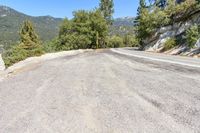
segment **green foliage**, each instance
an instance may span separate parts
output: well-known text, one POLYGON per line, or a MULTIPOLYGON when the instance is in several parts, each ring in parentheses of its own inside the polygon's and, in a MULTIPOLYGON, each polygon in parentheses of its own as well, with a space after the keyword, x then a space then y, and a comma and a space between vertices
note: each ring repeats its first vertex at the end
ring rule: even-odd
POLYGON ((159 28, 163 26, 168 25, 174 23, 174 21, 181 21, 181 20, 186 18, 189 17, 189 12, 200 7, 198 5, 196 0, 186 0, 183 2, 177 5, 175 0, 168 0, 166 5, 166 1, 164 0, 158 0, 160 1, 154 0, 150 0, 151 3, 153 1, 154 4, 149 6, 146 5, 144 0, 140 0, 140 5, 138 9, 138 15, 136 21, 137 26, 136 29, 136 34, 141 46, 143 47, 144 44, 143 41, 144 40, 149 37, 159 28))
POLYGON ((192 48, 192 46, 193 48, 195 44, 200 37, 199 27, 196 25, 195 25, 191 27, 186 31, 186 38, 188 46, 192 48))
POLYGON ((8 16, 0 17, 0 45, 4 45, 4 49, 8 49, 15 45, 18 40, 20 39, 18 33, 20 25, 24 22, 23 21, 27 20, 27 19, 32 21, 35 25, 36 31, 40 37, 42 41, 47 41, 51 40, 57 36, 59 28, 58 28, 60 23, 62 20, 63 19, 59 19, 48 16, 40 17, 32 17, 19 12, 12 9, 8 7, 2 6, 0 6, 0 14, 5 14, 8 16), (5 8, 7 9, 4 9, 5 8))
POLYGON ((146 1, 144 0, 140 0, 139 2, 139 6, 137 10, 137 14, 140 19, 141 14, 143 9, 147 8, 146 3, 146 1))
POLYGON ((2 57, 5 63, 6 67, 8 67, 14 64, 15 63, 16 63, 27 58, 29 53, 24 49, 22 49, 17 46, 13 46, 12 48, 3 53, 2 57))
POLYGON ((143 10, 147 8, 145 0, 140 0, 139 2, 139 6, 137 10, 137 16, 135 20, 135 25, 137 25, 137 26, 141 25, 140 21, 143 11, 143 10))
POLYGON ((112 16, 114 12, 114 5, 113 0, 100 0, 100 3, 99 8, 101 11, 104 17, 107 21, 108 24, 112 24, 112 16))
POLYGON ((66 34, 65 36, 61 36, 59 39, 59 44, 57 46, 56 50, 60 51, 63 50, 81 49, 84 49, 89 48, 89 47, 91 43, 91 42, 87 35, 82 34, 82 35, 75 33, 71 33, 73 34, 66 34))
POLYGON ((141 46, 142 44, 142 40, 147 38, 148 37, 158 28, 169 23, 169 16, 159 8, 157 7, 155 7, 154 11, 150 12, 147 8, 145 8, 141 10, 141 14, 139 19, 138 21, 138 25, 136 29, 137 36, 140 41, 141 46))
POLYGON ((70 32, 71 32, 72 28, 72 21, 71 21, 66 18, 65 18, 62 22, 59 28, 59 37, 63 35, 65 35, 70 32))
POLYGON ((28 20, 25 20, 20 30, 20 42, 19 46, 21 49, 25 49, 25 50, 29 51, 29 56, 35 56, 35 55, 37 56, 42 54, 43 52, 43 50, 38 36, 35 32, 32 22, 28 20))
POLYGON ((124 47, 124 45, 123 38, 119 36, 111 36, 113 37, 108 37, 107 40, 106 44, 107 42, 107 47, 110 48, 115 48, 124 47))
POLYGON ((135 47, 139 46, 139 42, 136 36, 132 35, 130 35, 126 34, 123 38, 123 42, 126 48, 127 47, 135 47))
POLYGON ((100 48, 104 47, 106 37, 108 33, 108 26, 106 21, 99 10, 91 11, 80 10, 80 11, 75 12, 73 13, 74 17, 72 20, 69 20, 65 19, 60 27, 59 38, 58 37, 59 43, 57 46, 57 50, 66 50, 77 49, 96 48, 100 48))
POLYGON ((169 50, 173 48, 177 45, 176 40, 177 39, 171 38, 167 40, 164 44, 164 48, 165 52, 167 50, 169 50))
POLYGON ((22 26, 20 32, 20 39, 21 37, 20 43, 16 46, 15 46, 3 53, 3 58, 7 67, 13 64, 22 60, 26 59, 27 57, 38 56, 42 55, 44 53, 42 47, 38 38, 38 36, 35 32, 32 23, 29 21, 25 21, 22 26))
POLYGON ((143 40, 150 36, 156 29, 164 25, 168 24, 170 19, 169 20, 169 15, 160 8, 158 6, 154 5, 152 10, 149 9, 145 2, 145 0, 140 0, 140 3, 138 9, 138 16, 136 18, 136 33, 140 46, 143 47, 143 40))
POLYGON ((134 25, 135 19, 134 17, 126 17, 124 18, 118 18, 114 20, 112 25, 110 26, 109 27, 109 35, 120 35, 122 36, 128 34, 135 34, 135 29, 134 25))
POLYGON ((57 47, 60 42, 59 42, 58 38, 55 38, 52 40, 44 43, 43 48, 43 50, 46 52, 44 53, 49 53, 56 52, 57 51, 57 47))
POLYGON ((33 25, 30 21, 26 20, 26 22, 25 20, 20 30, 20 47, 24 49, 30 50, 38 47, 39 43, 40 43, 39 40, 38 36, 35 32, 33 26, 33 25))

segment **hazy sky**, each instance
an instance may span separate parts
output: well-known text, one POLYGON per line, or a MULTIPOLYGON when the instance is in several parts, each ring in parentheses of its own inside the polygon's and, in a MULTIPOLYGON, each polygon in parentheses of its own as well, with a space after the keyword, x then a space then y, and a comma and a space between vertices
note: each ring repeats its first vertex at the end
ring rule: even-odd
MULTIPOLYGON (((100 0, 0 0, 0 5, 5 5, 15 9, 19 11, 29 15, 36 16, 50 15, 56 17, 65 17, 72 18, 72 12, 79 9, 93 9, 96 7, 98 7, 99 3, 100 0)), ((114 17, 120 17, 131 16, 135 16, 137 11, 138 3, 139 0, 114 0, 115 8, 115 12, 114 17)))

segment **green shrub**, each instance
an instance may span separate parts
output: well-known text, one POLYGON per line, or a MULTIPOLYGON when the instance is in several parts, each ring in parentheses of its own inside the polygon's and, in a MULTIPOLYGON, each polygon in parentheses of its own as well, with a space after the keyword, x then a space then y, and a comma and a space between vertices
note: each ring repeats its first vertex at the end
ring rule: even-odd
MULTIPOLYGON (((136 30, 136 34, 141 46, 144 47, 143 44, 144 46, 143 40, 152 36, 153 33, 157 31, 157 28, 174 23, 174 21, 182 21, 183 19, 187 19, 190 15, 191 11, 192 11, 199 8, 200 6, 197 2, 199 0, 186 0, 180 4, 176 4, 175 1, 176 0, 168 0, 165 8, 161 8, 155 5, 157 5, 158 4, 149 5, 148 6, 146 2, 144 5, 146 6, 143 6, 140 4, 140 6, 138 12, 138 16, 136 17, 136 21, 135 21, 137 26, 136 30)), ((142 1, 144 2, 144 0, 139 0, 142 1)), ((158 1, 154 1, 155 3, 158 1)))
POLYGON ((137 38, 135 37, 137 36, 131 35, 125 35, 123 38, 123 42, 126 47, 135 47, 139 46, 139 42, 137 38))
POLYGON ((26 50, 22 49, 17 46, 14 46, 14 47, 8 50, 2 54, 3 59, 5 63, 6 67, 8 67, 14 64, 15 63, 16 63, 25 59, 28 57, 28 52, 26 50))
POLYGON ((92 48, 91 44, 91 40, 90 40, 88 35, 73 33, 72 34, 68 34, 60 36, 58 42, 59 40, 59 42, 56 47, 57 52, 58 51, 65 50, 80 49, 92 48))
POLYGON ((142 9, 139 17, 138 24, 136 29, 137 37, 141 40, 145 39, 150 36, 153 32, 155 32, 156 29, 168 24, 169 24, 170 20, 169 15, 164 11, 157 7, 154 7, 154 10, 150 12, 149 9, 143 8, 145 9, 142 9))
POLYGON ((8 67, 12 65, 29 57, 35 56, 39 56, 43 54, 44 54, 44 52, 41 43, 40 43, 38 35, 36 34, 32 24, 30 21, 24 21, 24 22, 21 28, 20 33, 20 43, 18 45, 14 46, 8 50, 3 53, 3 57, 6 67, 8 67))
POLYGON ((115 48, 124 47, 125 46, 123 40, 123 38, 118 36, 111 36, 113 37, 108 37, 107 40, 107 47, 110 48, 115 48))
POLYGON ((59 43, 59 42, 58 38, 56 38, 48 42, 45 42, 43 46, 43 49, 46 53, 50 53, 58 51, 57 48, 57 47, 59 43))
POLYGON ((18 44, 18 46, 14 46, 8 50, 3 53, 2 56, 5 63, 6 67, 8 67, 20 61, 24 60, 29 57, 35 56, 39 56, 45 53, 42 50, 41 52, 41 48, 31 49, 33 50, 28 50, 22 49, 18 44))
POLYGON ((106 21, 99 10, 90 11, 80 10, 73 13, 74 17, 72 20, 69 20, 65 19, 60 27, 59 38, 58 37, 59 41, 57 48, 59 50, 66 50, 77 49, 96 48, 102 48, 105 41, 105 39, 108 33, 108 26, 106 21))
POLYGON ((177 41, 173 38, 171 38, 167 40, 164 44, 164 48, 165 52, 167 50, 169 50, 173 48, 177 45, 176 42, 177 41))
POLYGON ((186 37, 187 43, 190 48, 194 47, 195 44, 200 37, 199 28, 197 25, 195 25, 191 27, 186 31, 186 37))

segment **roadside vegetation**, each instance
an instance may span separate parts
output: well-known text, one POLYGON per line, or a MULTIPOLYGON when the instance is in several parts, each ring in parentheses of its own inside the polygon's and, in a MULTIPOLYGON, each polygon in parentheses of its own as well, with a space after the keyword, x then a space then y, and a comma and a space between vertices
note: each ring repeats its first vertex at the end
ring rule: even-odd
MULTIPOLYGON (((135 22, 136 27, 136 31, 135 32, 141 48, 144 48, 146 44, 145 45, 144 40, 151 37, 157 30, 158 29, 165 26, 170 25, 176 22, 179 22, 184 21, 189 17, 191 12, 200 9, 200 1, 198 0, 149 0, 148 2, 144 0, 140 0, 139 6, 138 9, 138 13, 135 22)), ((185 34, 188 47, 193 48, 200 35, 199 29, 199 25, 195 25, 195 26, 190 27, 185 34)), ((165 49, 167 50, 181 44, 178 44, 175 45, 174 38, 170 38, 165 44, 165 49)))
POLYGON ((164 51, 166 51, 171 49, 175 47, 176 45, 177 47, 177 43, 175 38, 169 38, 164 44, 164 51))
POLYGON ((7 67, 13 64, 22 60, 26 59, 27 57, 38 56, 42 55, 44 52, 40 41, 38 36, 35 32, 34 27, 33 29, 33 24, 29 21, 28 20, 24 22, 22 26, 19 35, 20 33, 20 42, 21 43, 17 44, 10 49, 3 53, 3 57, 5 64, 7 67))
MULTIPOLYGON (((200 1, 198 0, 140 0, 137 16, 134 23, 134 26, 128 30, 126 30, 126 27, 119 27, 120 31, 116 33, 114 28, 112 28, 113 22, 114 5, 113 0, 100 0, 99 8, 89 11, 83 10, 73 11, 73 18, 69 20, 70 19, 65 18, 60 26, 59 30, 59 34, 51 41, 45 43, 41 42, 38 36, 35 31, 34 27, 31 21, 28 20, 23 23, 20 32, 20 42, 15 45, 3 53, 3 58, 7 67, 28 57, 39 56, 45 53, 61 51, 67 50, 82 49, 91 49, 108 48, 131 47, 137 47, 144 48, 145 46, 144 40, 151 37, 156 31, 158 29, 164 26, 172 24, 178 21, 183 21, 189 17, 189 13, 194 10, 200 9, 200 1), (122 34, 120 33, 125 30, 127 31, 122 34)), ((189 27, 185 34, 185 39, 189 48, 193 48, 195 44, 200 37, 200 30, 199 25, 196 25, 189 27)), ((180 45, 179 40, 175 37, 166 40, 164 46, 164 50, 168 50, 180 45)))
POLYGON ((200 26, 196 25, 192 26, 186 31, 186 37, 187 43, 190 48, 193 48, 194 46, 194 45, 200 37, 200 26))
POLYGON ((113 22, 114 5, 113 0, 100 0, 99 8, 90 11, 82 10, 74 11, 73 14, 74 17, 70 20, 65 18, 60 26, 59 30, 59 34, 56 38, 51 41, 43 43, 40 41, 38 36, 35 31, 34 27, 31 21, 27 20, 23 24, 20 31, 20 42, 15 45, 3 53, 3 58, 7 67, 15 63, 25 59, 28 57, 39 56, 45 53, 55 52, 59 51, 79 49, 87 49, 110 48, 115 48, 127 46, 132 46, 137 45, 137 41, 136 37, 132 34, 127 33, 123 35, 109 34, 110 28, 112 26, 113 22))

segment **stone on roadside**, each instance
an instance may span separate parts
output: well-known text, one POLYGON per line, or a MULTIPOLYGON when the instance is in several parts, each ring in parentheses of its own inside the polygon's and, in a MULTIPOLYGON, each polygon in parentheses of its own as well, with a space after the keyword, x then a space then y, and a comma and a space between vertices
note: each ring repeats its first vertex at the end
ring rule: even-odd
POLYGON ((5 65, 1 55, 0 53, 0 71, 6 70, 5 69, 5 65))

